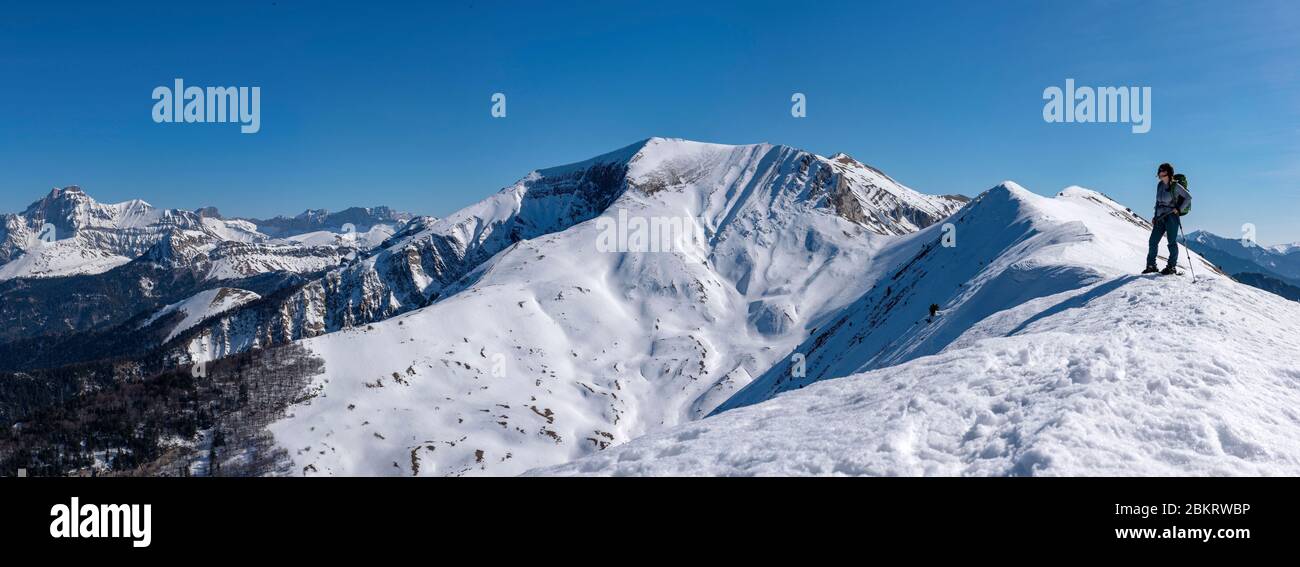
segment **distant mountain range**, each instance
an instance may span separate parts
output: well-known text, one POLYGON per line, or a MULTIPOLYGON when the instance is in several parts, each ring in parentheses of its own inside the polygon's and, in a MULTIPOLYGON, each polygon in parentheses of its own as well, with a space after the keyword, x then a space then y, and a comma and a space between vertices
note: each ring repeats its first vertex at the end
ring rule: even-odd
MULTIPOLYGON (((312 210, 294 219, 253 220, 224 218, 212 207, 194 210, 158 209, 141 200, 109 205, 98 203, 78 186, 55 189, 20 213, 3 215, 0 240, 0 320, 18 323, 0 328, 0 370, 60 365, 111 354, 122 339, 101 337, 91 342, 84 333, 119 335, 118 326, 161 307, 206 292, 232 288, 241 297, 258 297, 296 286, 323 272, 356 259, 409 223, 412 216, 383 207, 351 209, 335 214, 312 210), (269 235, 258 222, 271 226, 269 235)), ((128 336, 138 339, 150 334, 131 332, 128 336)))
POLYGON ((249 219, 262 232, 272 237, 285 237, 319 231, 343 233, 347 225, 357 232, 367 232, 376 226, 383 225, 397 226, 414 218, 411 214, 393 210, 388 207, 381 206, 370 208, 354 207, 335 212, 319 209, 308 210, 292 218, 281 216, 263 220, 249 219))
POLYGON ((217 262, 210 277, 218 278, 280 270, 299 271, 324 267, 303 259, 314 255, 331 256, 320 249, 303 254, 304 244, 354 249, 376 245, 413 217, 409 214, 396 212, 386 207, 352 208, 336 213, 312 209, 294 218, 278 217, 268 220, 224 219, 215 208, 207 207, 194 210, 158 209, 139 199, 117 204, 99 204, 78 186, 54 189, 20 213, 0 215, 0 280, 103 273, 147 254, 161 243, 166 250, 153 250, 153 255, 186 255, 185 261, 197 260, 199 254, 217 262))
POLYGON ((1288 244, 1272 246, 1263 246, 1240 239, 1221 237, 1205 231, 1196 231, 1187 235, 1188 246, 1220 266, 1225 271, 1239 281, 1294 300, 1300 300, 1300 244, 1288 244))

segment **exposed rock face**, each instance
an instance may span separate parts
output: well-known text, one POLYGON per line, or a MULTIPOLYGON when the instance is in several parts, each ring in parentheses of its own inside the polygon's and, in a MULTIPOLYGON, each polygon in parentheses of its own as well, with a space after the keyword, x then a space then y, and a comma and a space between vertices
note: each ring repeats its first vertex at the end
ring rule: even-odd
POLYGON ((920 194, 898 183, 883 173, 844 154, 838 154, 828 160, 821 159, 819 163, 830 166, 819 169, 817 186, 828 191, 831 205, 841 216, 881 234, 907 234, 924 228, 952 214, 970 200, 962 196, 932 196, 920 194))

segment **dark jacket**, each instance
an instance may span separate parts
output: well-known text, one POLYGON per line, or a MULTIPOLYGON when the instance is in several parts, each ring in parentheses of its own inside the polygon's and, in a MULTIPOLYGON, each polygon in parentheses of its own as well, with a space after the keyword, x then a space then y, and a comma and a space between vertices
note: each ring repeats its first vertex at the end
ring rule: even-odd
POLYGON ((1184 186, 1176 182, 1173 182, 1174 189, 1170 190, 1167 183, 1158 181, 1155 208, 1155 216, 1158 218, 1174 211, 1185 211, 1191 206, 1191 195, 1184 186))

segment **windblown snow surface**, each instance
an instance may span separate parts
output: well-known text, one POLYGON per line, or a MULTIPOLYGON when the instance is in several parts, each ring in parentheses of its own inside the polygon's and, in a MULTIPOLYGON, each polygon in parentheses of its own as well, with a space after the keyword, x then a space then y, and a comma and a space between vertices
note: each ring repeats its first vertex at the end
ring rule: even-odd
MULTIPOLYGON (((955 248, 931 247, 893 277, 894 293, 916 293, 901 320, 869 293, 826 330, 795 350, 806 354, 806 378, 793 377, 788 361, 757 380, 710 417, 655 433, 567 464, 530 471, 542 475, 1300 475, 1300 305, 1235 282, 1196 260, 1196 276, 1132 276, 1143 265, 1146 223, 1099 193, 1072 187, 1055 198, 1040 197, 1008 182, 986 193, 958 214, 955 248), (932 322, 923 311, 933 298, 944 308, 932 322)), ((914 239, 935 241, 939 236, 924 230, 914 239)))

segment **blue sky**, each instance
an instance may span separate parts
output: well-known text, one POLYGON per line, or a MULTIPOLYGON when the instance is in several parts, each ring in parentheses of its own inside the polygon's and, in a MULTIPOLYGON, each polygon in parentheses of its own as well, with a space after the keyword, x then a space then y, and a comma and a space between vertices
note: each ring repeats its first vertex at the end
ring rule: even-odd
POLYGON ((843 150, 923 192, 975 194, 1007 178, 1047 195, 1073 183, 1100 190, 1145 213, 1151 204, 1156 164, 1167 160, 1189 175, 1197 206, 1187 225, 1237 236, 1243 223, 1255 223, 1262 244, 1300 240, 1300 2, 888 2, 623 2, 302 3, 256 2, 126 4, 32 2, 8 7, 0 25, 0 211, 18 211, 56 185, 79 184, 102 202, 141 198, 162 207, 218 206, 228 216, 294 215, 303 209, 385 204, 418 213, 443 215, 475 201, 535 169, 584 159, 654 135, 726 143, 779 142, 827 155, 843 150), (178 77, 199 86, 261 86, 262 132, 243 136, 234 125, 153 123, 151 90, 178 77), (1152 131, 1139 136, 1122 124, 1048 124, 1042 120, 1042 90, 1068 78, 1088 86, 1152 86, 1152 131), (493 119, 489 112, 494 91, 508 95, 508 118, 493 119), (808 96, 808 117, 790 117, 790 95, 798 91, 808 96))

